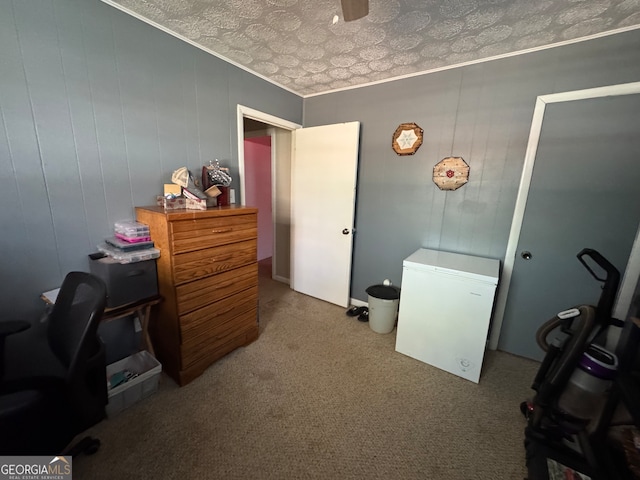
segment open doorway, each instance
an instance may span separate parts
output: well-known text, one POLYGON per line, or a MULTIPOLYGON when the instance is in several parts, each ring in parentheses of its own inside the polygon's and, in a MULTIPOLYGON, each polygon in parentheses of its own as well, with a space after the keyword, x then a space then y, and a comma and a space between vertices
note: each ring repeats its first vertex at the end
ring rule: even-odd
POLYGON ((259 210, 258 229, 259 252, 258 257, 261 273, 270 268, 270 277, 275 280, 289 284, 290 278, 291 186, 292 131, 302 126, 238 104, 238 154, 241 201, 242 205, 257 206, 259 210))
POLYGON ((245 204, 258 208, 258 237, 257 258, 259 263, 271 260, 273 253, 273 225, 272 192, 273 188, 272 175, 272 169, 271 132, 264 132, 264 124, 245 118, 244 158, 245 186, 245 204))

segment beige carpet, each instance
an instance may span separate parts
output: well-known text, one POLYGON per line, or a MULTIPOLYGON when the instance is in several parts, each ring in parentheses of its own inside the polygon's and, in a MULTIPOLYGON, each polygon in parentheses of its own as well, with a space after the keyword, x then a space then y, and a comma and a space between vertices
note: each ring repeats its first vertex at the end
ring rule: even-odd
POLYGON ((395 332, 384 336, 371 331, 368 325, 346 316, 343 308, 293 292, 285 285, 261 278, 260 305, 261 336, 255 343, 235 351, 213 365, 200 378, 181 389, 163 375, 157 393, 114 417, 106 420, 90 430, 102 440, 102 448, 94 455, 74 458, 74 479, 483 479, 521 479, 526 476, 523 442, 525 421, 519 411, 519 403, 531 394, 529 387, 538 363, 499 352, 488 352, 479 385, 469 382, 394 351, 395 332))

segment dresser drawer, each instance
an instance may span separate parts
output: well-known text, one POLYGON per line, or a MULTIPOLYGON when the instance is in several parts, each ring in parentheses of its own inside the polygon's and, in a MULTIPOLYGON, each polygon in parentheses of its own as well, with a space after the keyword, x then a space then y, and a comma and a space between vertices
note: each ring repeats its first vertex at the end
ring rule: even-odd
POLYGON ((209 304, 216 302, 235 293, 245 290, 258 284, 258 279, 257 275, 258 269, 257 263, 253 263, 245 266, 181 285, 176 287, 176 291, 177 311, 180 316, 209 304))
POLYGON ((257 257, 257 239, 252 239, 241 242, 175 255, 173 261, 174 268, 173 271, 175 284, 181 284, 186 282, 195 280, 244 265, 255 262, 257 257))
POLYGON ((181 355, 182 369, 188 369, 193 365, 204 361, 208 363, 213 360, 222 356, 237 347, 247 344, 247 337, 252 337, 255 339, 258 328, 256 319, 257 312, 255 309, 252 311, 248 311, 219 326, 215 334, 200 343, 193 344, 181 349, 181 355))
POLYGON ((230 321, 237 316, 248 311, 257 311, 258 290, 257 286, 244 291, 234 294, 219 301, 182 316, 180 320, 181 340, 183 348, 189 348, 194 345, 208 342, 208 339, 212 338, 219 332, 223 325, 230 321))
POLYGON ((171 242, 173 254, 178 254, 255 238, 257 238, 257 214, 247 214, 221 218, 206 218, 195 220, 180 220, 171 222, 171 242))

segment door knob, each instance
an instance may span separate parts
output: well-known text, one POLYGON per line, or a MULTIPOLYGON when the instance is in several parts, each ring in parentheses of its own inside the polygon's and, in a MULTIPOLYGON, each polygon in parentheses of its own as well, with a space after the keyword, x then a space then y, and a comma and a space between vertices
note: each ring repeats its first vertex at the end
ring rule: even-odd
POLYGON ((521 257, 526 260, 530 260, 532 258, 532 254, 528 251, 522 251, 521 253, 521 257))
POLYGON ((344 235, 348 235, 349 234, 351 230, 347 228, 345 228, 342 230, 342 234, 344 235))

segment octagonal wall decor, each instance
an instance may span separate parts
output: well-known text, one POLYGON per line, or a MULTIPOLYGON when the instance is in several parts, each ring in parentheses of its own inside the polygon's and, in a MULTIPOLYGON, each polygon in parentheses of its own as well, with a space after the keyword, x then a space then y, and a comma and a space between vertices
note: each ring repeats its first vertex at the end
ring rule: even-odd
POLYGON ((435 165, 433 171, 433 182, 442 190, 456 190, 468 182, 469 172, 470 168, 462 157, 446 157, 435 165))
POLYGON ((393 135, 392 140, 392 149, 399 155, 413 155, 421 145, 423 140, 423 130, 416 123, 403 123, 398 126, 393 135))

